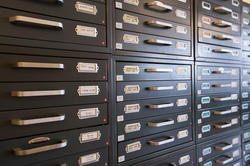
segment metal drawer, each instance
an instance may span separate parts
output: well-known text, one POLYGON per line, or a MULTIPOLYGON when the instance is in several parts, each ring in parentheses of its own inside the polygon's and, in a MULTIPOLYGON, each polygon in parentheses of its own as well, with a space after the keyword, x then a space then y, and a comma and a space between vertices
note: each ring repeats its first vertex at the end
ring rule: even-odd
POLYGON ((247 102, 243 102, 241 103, 241 107, 242 113, 246 112, 250 112, 249 101, 247 102))
POLYGON ((242 50, 250 51, 250 40, 243 40, 242 43, 242 50))
POLYGON ((173 55, 188 56, 190 56, 191 52, 191 46, 190 41, 179 40, 170 38, 156 36, 137 33, 129 32, 119 30, 115 30, 115 46, 116 50, 134 51, 138 51, 152 53, 157 53, 173 55))
POLYGON ((181 113, 176 113, 164 115, 153 117, 146 118, 135 120, 134 120, 123 122, 118 123, 117 130, 118 138, 118 142, 134 139, 136 138, 154 134, 167 131, 185 127, 190 125, 191 119, 191 112, 179 112, 181 113))
POLYGON ((228 118, 231 117, 240 116, 240 106, 238 105, 234 105, 232 106, 228 106, 216 108, 211 109, 207 110, 199 111, 196 112, 196 116, 197 122, 195 123, 199 124, 208 122, 220 119, 228 118))
POLYGON ((233 35, 241 36, 240 35, 240 31, 241 33, 240 26, 240 25, 220 19, 215 18, 208 16, 200 14, 198 14, 198 27, 215 31, 226 33, 233 35))
MULTIPOLYGON (((203 14, 211 16, 219 19, 223 19, 227 21, 233 22, 237 24, 240 24, 240 13, 239 11, 235 11, 234 9, 230 7, 226 7, 223 3, 223 5, 213 3, 208 1, 202 0, 203 1, 198 1, 198 12, 203 14)), ((228 1, 224 2, 228 4, 228 1)))
POLYGON ((247 154, 250 153, 250 142, 246 142, 244 143, 243 144, 243 149, 242 147, 243 153, 243 154, 247 154))
POLYGON ((250 39, 250 29, 242 29, 242 37, 245 39, 250 39))
MULTIPOLYGON (((250 17, 249 16, 247 17, 243 16, 242 21, 241 27, 244 28, 248 28, 246 29, 250 28, 250 17)), ((243 33, 243 35, 244 35, 244 34, 243 33)))
POLYGON ((143 155, 150 154, 154 152, 168 148, 188 142, 192 140, 192 129, 190 128, 181 128, 181 129, 165 132, 160 133, 145 137, 124 142, 119 143, 118 146, 118 163, 119 163, 136 158, 143 155))
POLYGON ((198 65, 197 68, 197 74, 198 76, 197 80, 224 80, 229 79, 227 80, 238 79, 236 80, 240 79, 239 68, 235 67, 226 67, 222 65, 223 66, 208 66, 210 65, 204 66, 198 65))
MULTIPOLYGON (((105 26, 73 21, 59 18, 40 15, 14 10, 4 8, 0 8, 1 12, 0 22, 1 24, 0 36, 25 39, 24 41, 33 40, 35 44, 26 42, 20 44, 23 46, 28 46, 30 47, 35 46, 36 41, 44 41, 53 43, 59 45, 65 44, 67 47, 63 47, 60 49, 72 49, 72 46, 91 46, 106 47, 106 30, 105 26)), ((52 48, 55 46, 48 44, 44 45, 39 46, 41 47, 52 48)))
POLYGON ((238 135, 234 136, 230 136, 216 139, 217 140, 212 140, 208 142, 200 144, 197 148, 198 158, 198 162, 201 163, 204 161, 208 160, 211 158, 215 157, 224 153, 232 150, 233 149, 241 146, 241 137, 238 135))
POLYGON ((123 30, 136 32, 155 35, 159 36, 175 38, 186 40, 190 40, 191 38, 190 26, 180 24, 160 19, 137 14, 129 12, 118 10, 115 11, 116 23, 116 29, 123 29, 123 30))
POLYGON ((198 50, 197 57, 204 58, 222 59, 223 60, 237 60, 237 61, 241 60, 241 50, 239 49, 225 47, 221 46, 213 45, 198 43, 197 46, 198 46, 198 50))
POLYGON ((216 1, 212 0, 207 0, 207 1, 218 4, 218 5, 222 5, 226 7, 231 8, 231 9, 239 12, 241 11, 242 1, 238 0, 231 0, 227 1, 227 0, 226 1, 214 0, 216 1))
POLYGON ((196 97, 196 105, 198 110, 200 109, 204 109, 220 107, 225 106, 237 105, 239 102, 239 93, 232 93, 224 92, 226 93, 217 94, 205 95, 201 95, 196 97))
POLYGON ((243 112, 241 117, 242 125, 243 126, 245 127, 250 125, 250 113, 249 112, 247 113, 243 112))
POLYGON ((245 62, 250 61, 250 52, 244 51, 242 51, 242 61, 245 62))
POLYGON ((0 159, 2 163, 8 163, 8 165, 19 165, 21 162, 24 166, 29 164, 47 160, 64 156, 103 147, 107 147, 107 143, 109 139, 108 132, 108 128, 104 126, 99 127, 75 130, 50 134, 41 135, 30 137, 5 141, 0 142, 1 149, 0 154, 0 159))
POLYGON ((78 153, 74 155, 65 156, 60 158, 52 159, 47 161, 41 162, 34 164, 28 165, 31 166, 79 166, 79 163, 84 165, 91 166, 98 166, 103 165, 101 166, 108 165, 108 148, 104 148, 106 149, 100 149, 92 150, 85 152, 78 153))
POLYGON ((198 32, 199 38, 199 42, 204 43, 206 43, 218 45, 232 47, 236 48, 240 48, 241 46, 241 40, 240 36, 234 36, 219 32, 212 31, 199 28, 198 32))
POLYGON ((244 155, 243 156, 243 160, 244 164, 242 165, 247 166, 250 164, 250 154, 246 154, 244 155))
POLYGON ((150 159, 146 161, 140 162, 142 163, 135 164, 132 166, 149 166, 147 165, 154 166, 159 166, 164 165, 168 166, 172 165, 179 166, 193 166, 195 155, 194 150, 190 148, 186 149, 184 149, 167 154, 165 154, 161 156, 150 159))
POLYGON ((117 91, 116 96, 117 94, 117 102, 133 100, 145 99, 154 98, 167 97, 174 96, 187 95, 191 95, 191 81, 149 81, 145 82, 117 82, 117 88, 116 86, 117 91))
MULTIPOLYGON (((171 21, 178 22, 178 23, 190 25, 191 18, 190 9, 190 5, 191 5, 189 0, 187 0, 187 8, 183 9, 172 5, 172 4, 177 3, 184 4, 177 1, 171 0, 170 1, 166 0, 157 1, 147 0, 143 0, 143 2, 138 0, 128 0, 124 1, 120 0, 116 0, 115 3, 115 8, 127 11, 135 12, 141 14, 151 16, 158 18, 160 18, 171 21)), ((183 7, 185 6, 180 6, 183 7)))
POLYGON ((155 116, 169 114, 174 113, 187 112, 187 113, 191 112, 191 96, 178 96, 176 97, 162 98, 156 99, 140 100, 136 101, 132 101, 120 102, 116 104, 117 121, 119 122, 124 121, 138 119, 155 116))
POLYGON ((34 56, 16 55, 10 55, 2 54, 0 56, 2 60, 0 62, 0 74, 1 76, 0 81, 3 82, 13 81, 17 82, 32 81, 86 81, 107 80, 107 61, 101 60, 78 59, 68 58, 58 58, 34 56))
POLYGON ((191 66, 189 65, 185 65, 165 64, 145 63, 140 63, 122 62, 118 62, 116 65, 116 81, 130 81, 151 80, 191 80, 191 66))
POLYGON ((106 22, 106 8, 105 3, 96 2, 89 0, 74 0, 66 1, 62 0, 46 1, 40 1, 18 0, 4 0, 0 2, 0 6, 10 8, 27 11, 30 12, 41 14, 58 17, 87 22, 101 24, 105 24, 106 22))
POLYGON ((250 129, 245 129, 244 131, 243 129, 242 138, 242 142, 245 142, 250 140, 250 129))
POLYGON ((228 166, 239 166, 241 165, 241 161, 238 160, 241 158, 241 148, 239 147, 229 152, 227 152, 221 155, 209 160, 202 162, 204 163, 199 165, 202 166, 211 166, 211 165, 215 166, 219 166, 223 165, 228 166))
POLYGON ((57 106, 61 106, 81 104, 95 103, 99 103, 106 102, 108 97, 107 88, 108 88, 107 83, 103 82, 102 83, 98 82, 80 82, 76 83, 64 82, 59 82, 55 83, 0 83, 0 99, 2 103, 0 106, 0 110, 28 109, 32 108, 36 108, 57 106))
POLYGON ((105 124, 107 123, 107 104, 94 104, 90 105, 83 105, 67 107, 59 107, 38 109, 24 110, 12 111, 4 112, 0 112, 0 140, 34 135, 57 131, 59 131, 83 127, 87 127, 105 124))
POLYGON ((240 127, 240 116, 234 116, 236 117, 232 117, 225 119, 225 117, 222 121, 221 119, 215 121, 204 123, 201 124, 197 126, 197 134, 196 138, 199 140, 212 136, 214 136, 218 134, 224 133, 224 132, 232 130, 240 127))
POLYGON ((239 89, 240 85, 239 80, 226 80, 218 81, 220 80, 215 80, 213 81, 197 81, 196 89, 196 93, 199 95, 211 94, 216 93, 222 93, 226 92, 235 93, 239 93, 239 89))
POLYGON ((241 101, 244 102, 250 101, 250 90, 243 90, 242 88, 241 95, 241 101))

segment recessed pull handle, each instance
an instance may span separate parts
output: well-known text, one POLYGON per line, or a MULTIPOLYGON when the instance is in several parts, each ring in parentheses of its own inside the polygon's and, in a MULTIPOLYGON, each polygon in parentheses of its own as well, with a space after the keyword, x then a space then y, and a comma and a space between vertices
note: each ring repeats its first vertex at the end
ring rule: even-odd
POLYGON ((144 41, 147 42, 145 43, 158 45, 171 46, 173 43, 170 41, 156 39, 149 39, 144 41))
POLYGON ((14 150, 15 155, 18 156, 26 156, 39 153, 48 151, 52 150, 59 149, 63 148, 67 146, 68 142, 66 139, 61 140, 63 141, 59 141, 61 142, 56 144, 50 145, 48 145, 40 147, 30 149, 26 149, 16 148, 14 150))
POLYGON ((152 9, 160 11, 167 11, 168 12, 173 10, 173 7, 165 4, 163 2, 159 1, 154 1, 146 3, 147 6, 152 9))
POLYGON ((9 22, 11 23, 20 24, 33 25, 41 27, 50 28, 59 29, 57 30, 62 30, 63 28, 63 24, 60 22, 58 22, 47 20, 35 18, 23 16, 12 16, 14 17, 9 17, 9 22))
POLYGON ((216 160, 214 161, 218 164, 225 165, 233 161, 233 157, 229 156, 224 156, 228 159, 224 160, 216 160))
POLYGON ((233 72, 229 70, 228 71, 226 70, 219 70, 215 71, 212 71, 213 74, 232 74, 233 72))
POLYGON ((222 34, 220 34, 212 36, 216 39, 221 40, 233 40, 233 37, 231 36, 226 35, 222 34))
POLYGON ((150 122, 146 124, 150 127, 160 127, 172 125, 175 123, 174 120, 169 120, 165 121, 156 123, 150 122))
POLYGON ((149 20, 151 21, 147 21, 146 24, 154 27, 163 28, 171 28, 174 26, 172 24, 160 21, 154 20, 149 20))
MULTIPOLYGON (((55 4, 63 5, 64 4, 64 0, 38 0, 38 1, 41 1, 41 2, 47 2, 47 3, 55 3, 55 4)), ((37 0, 36 0, 37 1, 37 0)))
POLYGON ((213 98, 214 101, 221 101, 219 102, 224 101, 228 101, 232 100, 232 99, 231 95, 230 97, 226 97, 218 98, 213 98))
POLYGON ((149 144, 153 146, 158 146, 170 143, 175 141, 175 138, 173 137, 168 137, 168 138, 161 141, 149 141, 149 144))
POLYGON ((49 69, 64 69, 64 64, 52 63, 45 63, 29 62, 17 62, 14 66, 14 67, 19 68, 34 68, 49 69))
POLYGON ((18 97, 32 97, 47 96, 61 96, 65 95, 65 90, 48 90, 44 91, 13 91, 11 92, 11 96, 18 97))
POLYGON ((225 115, 230 114, 234 112, 237 112, 238 110, 237 111, 233 111, 231 108, 230 110, 220 111, 215 111, 214 114, 217 115, 225 115))
POLYGON ((33 125, 35 124, 48 123, 62 121, 66 120, 65 119, 65 115, 60 115, 56 116, 50 117, 41 118, 29 119, 25 120, 19 119, 15 119, 11 120, 11 124, 13 125, 22 126, 33 125))
POLYGON ((159 109, 173 107, 174 105, 174 103, 168 103, 166 104, 152 105, 148 105, 147 108, 154 109, 159 109))
POLYGON ((229 149, 233 147, 233 145, 232 144, 228 144, 225 146, 215 146, 215 149, 219 151, 224 151, 229 149))
POLYGON ((170 90, 174 89, 174 86, 167 86, 165 87, 148 87, 145 89, 152 91, 157 91, 166 90, 170 90))
POLYGON ((232 50, 224 49, 213 49, 213 52, 218 53, 231 53, 232 55, 233 51, 232 50))
POLYGON ((222 125, 215 125, 216 128, 223 129, 231 127, 233 125, 230 123, 226 123, 222 125))
POLYGON ((217 20, 213 22, 212 25, 214 25, 218 27, 225 28, 233 26, 232 25, 232 23, 221 20, 217 20))
POLYGON ((65 163, 61 164, 59 165, 61 166, 67 166, 67 164, 65 163))
POLYGON ((218 13, 223 14, 228 14, 232 13, 232 10, 223 6, 217 6, 219 7, 215 7, 214 10, 215 11, 218 13))
POLYGON ((164 72, 169 73, 173 72, 173 69, 169 68, 149 68, 144 70, 147 72, 164 72))
POLYGON ((216 87, 222 87, 220 88, 228 87, 232 87, 232 84, 215 84, 211 86, 216 87))
POLYGON ((172 162, 168 165, 171 166, 177 166, 177 164, 173 162, 172 162))

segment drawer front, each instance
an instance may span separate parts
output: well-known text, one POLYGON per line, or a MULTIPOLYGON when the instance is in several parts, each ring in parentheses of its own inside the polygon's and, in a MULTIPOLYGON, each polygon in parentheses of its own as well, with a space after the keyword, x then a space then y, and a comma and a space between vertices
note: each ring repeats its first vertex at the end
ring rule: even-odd
POLYGON ((247 154, 250 153, 250 142, 247 142, 243 143, 243 154, 247 154))
POLYGON ((64 107, 46 108, 40 109, 22 110, 6 112, 0 112, 0 140, 8 139, 12 138, 21 137, 39 134, 70 129, 100 125, 107 123, 107 104, 94 104, 90 105, 84 105, 69 107, 64 107))
POLYGON ((208 0, 209 2, 216 3, 216 4, 224 6, 232 9, 239 12, 241 11, 242 1, 238 0, 234 0, 224 1, 217 0, 213 1, 214 0, 208 0))
POLYGON ((224 47, 223 46, 211 45, 206 44, 198 43, 198 55, 196 56, 203 58, 223 59, 230 60, 241 60, 241 50, 239 49, 224 47))
POLYGON ((40 135, 33 137, 28 137, 24 138, 5 141, 1 141, 0 144, 1 145, 0 158, 3 163, 7 163, 10 165, 20 165, 17 163, 22 163, 23 165, 27 165, 33 163, 47 160, 64 156, 79 152, 86 151, 108 146, 106 144, 109 138, 108 133, 108 128, 104 126, 98 127, 83 129, 76 130, 51 134, 40 135))
POLYGON ((92 150, 85 152, 78 153, 74 155, 65 156, 60 158, 52 159, 47 161, 41 162, 34 164, 28 165, 31 166, 69 166, 67 165, 74 166, 79 166, 79 162, 84 165, 91 166, 100 166, 108 165, 108 148, 104 148, 106 149, 100 149, 92 150))
POLYGON ((250 68, 243 67, 242 70, 242 80, 250 80, 250 68))
POLYGON ((107 88, 107 83, 89 82, 80 82, 76 83, 62 82, 55 83, 0 83, 0 97, 3 104, 0 105, 0 110, 4 110, 25 109, 43 107, 74 105, 79 104, 95 103, 99 103, 106 102, 108 97, 107 88))
POLYGON ((138 0, 135 1, 131 0, 124 1, 120 0, 116 0, 115 3, 115 8, 127 11, 135 12, 141 14, 155 17, 160 18, 171 21, 178 22, 178 23, 190 25, 190 16, 191 18, 190 11, 190 4, 188 4, 189 7, 187 11, 186 9, 188 8, 183 9, 172 5, 171 2, 179 2, 173 0, 169 1, 165 0, 159 2, 157 1, 147 0, 143 0, 143 2, 138 0))
POLYGON ((32 56, 18 55, 6 55, 2 54, 4 55, 0 55, 1 59, 0 64, 0 75, 3 75, 0 79, 1 82, 13 81, 17 82, 22 81, 86 81, 107 80, 107 61, 101 60, 78 59, 64 58, 54 58, 42 57, 38 56, 36 57, 32 56))
POLYGON ((166 97, 184 95, 191 95, 191 81, 150 81, 148 82, 118 82, 117 85, 117 102, 133 100, 145 99, 154 98, 166 97))
POLYGON ((182 113, 177 113, 173 114, 163 115, 155 117, 146 118, 138 120, 133 120, 119 123, 117 133, 118 133, 118 141, 121 142, 121 141, 133 139, 144 136, 158 133, 167 131, 184 127, 190 125, 191 117, 191 113, 181 112, 182 113), (119 138, 121 138, 123 139, 119 139, 119 138))
POLYGON ((240 117, 238 116, 234 117, 228 118, 227 119, 219 120, 211 122, 200 124, 202 125, 197 126, 197 137, 199 140, 203 138, 204 138, 225 132, 231 130, 235 129, 240 127, 240 117))
POLYGON ((250 103, 248 102, 242 102, 241 106, 242 112, 242 113, 246 112, 250 112, 250 108, 249 105, 250 103))
POLYGON ((106 8, 105 3, 99 3, 89 0, 80 0, 63 1, 59 0, 55 1, 45 1, 41 2, 37 1, 21 0, 22 1, 16 0, 13 0, 9 1, 4 1, 0 2, 0 6, 4 7, 17 9, 20 10, 25 10, 25 11, 48 15, 58 17, 76 20, 93 23, 101 24, 105 24, 106 18, 106 8), (35 10, 38 9, 40 10, 35 10))
POLYGON ((250 52, 246 51, 242 51, 242 61, 245 62, 250 61, 250 52))
POLYGON ((199 28, 198 34, 199 36, 199 42, 213 44, 224 46, 227 46, 236 48, 240 48, 241 46, 241 41, 239 36, 234 36, 219 32, 212 31, 199 28))
POLYGON ((198 145, 197 150, 198 155, 198 159, 199 163, 200 163, 216 156, 220 155, 224 153, 232 150, 233 149, 241 146, 241 137, 238 135, 235 136, 223 138, 220 138, 216 140, 214 140, 198 145))
POLYGON ((250 40, 243 40, 242 43, 242 50, 250 51, 250 40))
POLYGON ((120 121, 125 121, 129 120, 138 119, 155 116, 173 113, 187 112, 187 113, 191 111, 191 96, 178 96, 176 97, 164 98, 154 99, 144 100, 132 101, 120 102, 116 104, 117 119, 118 123, 120 121))
POLYGON ((242 29, 242 37, 245 39, 250 39, 250 29, 242 29))
POLYGON ((239 103, 239 93, 224 93, 220 94, 216 94, 206 95, 201 95, 196 97, 196 105, 198 110, 200 109, 204 109, 220 107, 224 106, 235 105, 239 103))
POLYGON ((197 66, 197 73, 198 77, 197 80, 220 80, 229 79, 227 80, 236 79, 240 79, 239 74, 239 68, 234 67, 230 67, 218 66, 220 67, 214 66, 197 66))
POLYGON ((245 126, 249 126, 250 122, 250 113, 249 112, 247 113, 242 113, 241 119, 242 121, 242 125, 245 126))
POLYGON ((246 90, 242 89, 241 94, 241 101, 244 102, 250 101, 250 90, 246 90))
MULTIPOLYGON (((240 24, 240 12, 238 11, 233 10, 232 8, 217 4, 202 0, 204 1, 198 1, 198 12, 202 13, 203 14, 211 16, 219 19, 223 19, 227 21, 233 22, 237 24, 240 24)), ((224 3, 227 3, 228 5, 228 1, 224 3)))
POLYGON ((116 73, 117 77, 116 80, 119 81, 126 81, 155 80, 190 80, 191 78, 191 66, 189 65, 184 65, 164 64, 144 63, 140 63, 122 62, 118 62, 116 65, 116 73))
POLYGON ((242 142, 245 142, 250 140, 250 129, 245 129, 242 134, 242 142))
POLYGON ((195 155, 194 150, 190 149, 184 149, 168 154, 167 154, 157 157, 153 158, 146 161, 140 162, 142 163, 135 164, 132 166, 143 166, 148 165, 153 166, 168 165, 185 166, 192 166, 194 162, 194 159, 195 155))
POLYGON ((198 92, 195 92, 199 95, 209 94, 218 93, 230 92, 231 93, 239 93, 239 87, 240 85, 239 80, 228 80, 222 81, 217 80, 213 81, 197 81, 196 91, 198 92))
POLYGON ((172 131, 164 132, 141 138, 124 142, 118 144, 118 162, 121 162, 133 159, 140 156, 148 154, 174 146, 185 143, 192 140, 192 133, 191 128, 184 128, 172 131))
POLYGON ((169 38, 161 37, 150 35, 128 32, 117 30, 116 29, 115 39, 116 37, 115 42, 116 42, 115 46, 117 50, 134 51, 148 52, 155 53, 168 54, 186 56, 190 56, 191 52, 191 48, 190 41, 186 41, 169 38))
POLYGON ((245 92, 250 91, 250 79, 249 81, 244 78, 241 79, 243 79, 242 82, 241 88, 243 92, 247 91, 245 92))
POLYGON ((203 162, 202 166, 211 166, 209 165, 218 166, 224 165, 229 166, 240 166, 241 164, 242 163, 238 160, 241 158, 241 148, 239 147, 229 152, 227 152, 221 155, 209 160, 203 162))
POLYGON ((204 15, 200 14, 198 14, 198 27, 215 31, 226 33, 233 35, 241 36, 240 35, 240 25, 229 22, 222 19, 219 19, 204 15))
POLYGON ((248 15, 247 17, 243 15, 242 18, 242 22, 241 27, 244 28, 250 28, 250 18, 248 15))
POLYGON ((238 105, 234 105, 232 106, 228 106, 217 108, 206 110, 201 111, 197 111, 196 114, 197 124, 205 123, 206 122, 214 121, 220 119, 228 118, 231 117, 240 116, 240 106, 238 105))
POLYGON ((246 154, 243 156, 244 166, 246 166, 250 164, 250 154, 246 154))
POLYGON ((191 38, 190 26, 180 24, 168 21, 166 21, 162 19, 158 19, 151 17, 146 16, 133 13, 119 10, 115 10, 116 24, 116 29, 122 29, 128 31, 141 32, 154 35, 168 37, 181 39, 186 40, 190 40, 191 38))
MULTIPOLYGON (((40 15, 19 11, 9 9, 1 8, 1 23, 0 21, 2 27, 0 31, 0 36, 28 39, 43 41, 54 42, 59 44, 61 43, 78 45, 82 45, 82 46, 86 45, 102 47, 106 47, 106 30, 105 26, 98 25, 79 22, 58 18, 51 17, 40 15)), ((45 46, 50 48, 49 44, 45 46)))

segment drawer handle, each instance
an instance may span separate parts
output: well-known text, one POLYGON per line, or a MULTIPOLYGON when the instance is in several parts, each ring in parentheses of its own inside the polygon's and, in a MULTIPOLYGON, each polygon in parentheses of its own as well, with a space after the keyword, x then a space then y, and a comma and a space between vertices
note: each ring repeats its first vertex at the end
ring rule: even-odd
POLYGON ((211 24, 222 28, 224 28, 231 27, 232 25, 232 23, 221 20, 217 20, 215 21, 211 24))
POLYGON ((220 146, 215 146, 215 149, 219 151, 224 151, 229 149, 233 147, 233 145, 232 144, 228 144, 228 145, 222 147, 220 146))
POLYGON ((174 86, 167 86, 165 87, 148 87, 145 89, 152 91, 157 91, 166 90, 170 90, 174 89, 174 86))
POLYGON ((16 97, 31 97, 46 96, 61 96, 65 95, 65 90, 49 90, 45 91, 13 91, 11 92, 11 96, 16 97))
POLYGON ((175 138, 173 137, 167 137, 169 138, 158 142, 154 141, 149 141, 149 144, 153 146, 158 146, 170 143, 175 141, 175 138))
POLYGON ((149 44, 161 45, 170 46, 173 44, 171 41, 169 41, 161 40, 157 39, 149 39, 144 41, 149 44))
POLYGON ((214 10, 215 11, 218 13, 223 14, 228 14, 232 13, 232 10, 223 6, 217 6, 219 7, 215 7, 214 10))
POLYGON ((233 51, 226 49, 213 49, 213 52, 218 53, 231 53, 232 55, 233 51))
POLYGON ((45 2, 56 3, 62 5, 64 4, 64 0, 44 0, 46 1, 42 0, 45 2))
POLYGON ((177 164, 173 162, 172 162, 168 165, 171 166, 177 166, 177 164))
POLYGON ((173 7, 165 4, 163 2, 159 1, 151 1, 153 2, 148 2, 147 5, 149 8, 160 11, 167 11, 168 12, 173 10, 173 7))
POLYGON ((11 124, 13 125, 22 126, 31 125, 45 123, 55 122, 60 121, 64 121, 65 119, 65 115, 57 115, 59 116, 49 117, 42 118, 30 119, 26 120, 16 119, 11 120, 11 124))
POLYGON ((219 160, 216 160, 216 163, 219 164, 224 165, 229 163, 233 161, 233 157, 229 156, 224 156, 227 158, 229 158, 223 161, 219 160))
POLYGON ((146 124, 150 127, 160 127, 172 125, 175 123, 174 120, 167 120, 162 122, 156 123, 150 122, 146 124))
POLYGON ((68 143, 66 139, 63 139, 61 142, 56 144, 44 146, 30 149, 26 149, 26 150, 19 148, 15 148, 14 151, 15 155, 18 156, 25 156, 33 154, 35 154, 48 151, 52 150, 59 149, 66 147, 68 143))
POLYGON ((146 107, 152 109, 156 109, 167 108, 175 106, 174 105, 174 103, 167 103, 167 104, 153 105, 149 105, 146 107))
POLYGON ((218 70, 216 71, 212 71, 213 74, 232 74, 233 72, 229 70, 230 71, 222 70, 218 70))
POLYGON ((233 40, 233 37, 227 35, 219 34, 218 35, 214 35, 214 38, 220 40, 233 40))
POLYGON ((12 23, 25 24, 32 25, 36 25, 41 27, 52 28, 53 28, 61 30, 63 29, 63 24, 61 22, 57 22, 48 20, 40 19, 30 17, 22 16, 12 16, 14 17, 9 17, 9 22, 12 23))
POLYGON ((67 166, 67 164, 65 163, 61 164, 59 165, 61 166, 67 166))
POLYGON ((236 111, 232 111, 230 108, 230 110, 220 111, 222 112, 218 111, 215 111, 214 114, 217 115, 225 115, 230 114, 236 111))
POLYGON ((173 72, 173 69, 169 68, 164 68, 166 69, 162 68, 149 68, 144 70, 147 72, 164 72, 169 73, 173 72))
POLYGON ((215 84, 211 86, 216 87, 222 87, 220 88, 228 87, 232 87, 232 84, 215 84))
POLYGON ((226 97, 218 98, 213 98, 214 101, 228 101, 232 100, 232 99, 231 95, 230 97, 226 97))
POLYGON ((64 64, 50 63, 45 63, 29 62, 17 62, 14 66, 14 67, 21 68, 36 68, 51 69, 64 69, 64 64))
POLYGON ((231 127, 233 125, 230 123, 225 123, 227 124, 219 125, 215 125, 216 128, 223 129, 231 127))
POLYGON ((165 22, 153 20, 149 20, 151 21, 147 21, 146 24, 147 24, 154 27, 163 28, 169 28, 169 29, 173 27, 173 25, 165 22))

